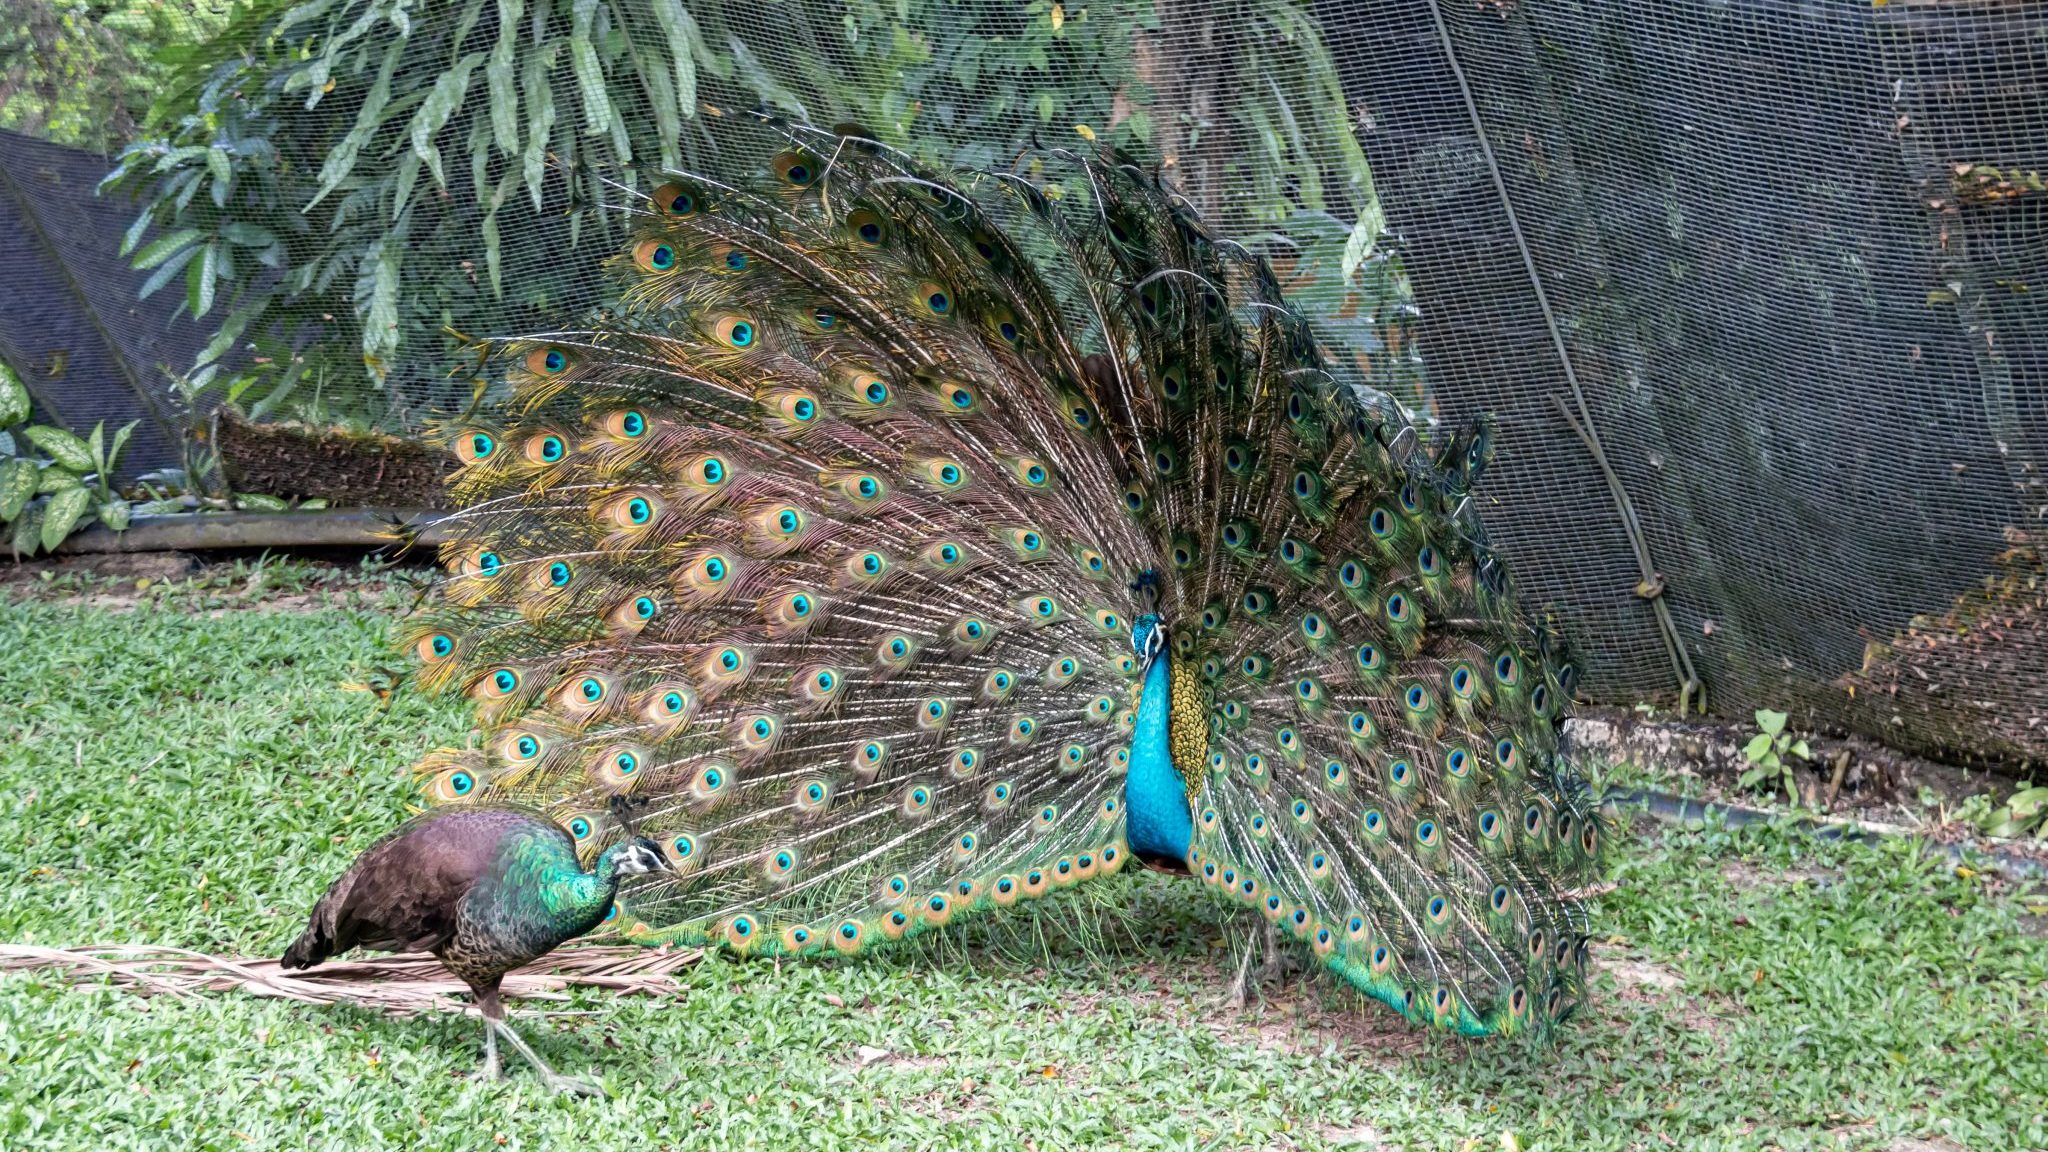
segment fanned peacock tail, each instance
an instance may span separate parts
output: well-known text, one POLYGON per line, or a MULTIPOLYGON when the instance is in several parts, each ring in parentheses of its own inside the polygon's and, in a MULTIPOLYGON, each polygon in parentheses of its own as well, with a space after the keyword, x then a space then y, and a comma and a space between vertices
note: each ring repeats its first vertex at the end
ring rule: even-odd
POLYGON ((1058 184, 980 173, 943 181, 858 138, 777 127, 779 150, 756 185, 681 177, 651 194, 612 307, 587 327, 514 343, 499 420, 461 424, 445 593, 406 633, 426 681, 476 698, 481 747, 433 754, 420 767, 437 799, 529 802, 556 816, 588 852, 607 836, 607 800, 629 792, 677 870, 630 890, 625 921, 638 939, 720 943, 740 953, 854 952, 1125 867, 1139 826, 1173 815, 1192 836, 1163 859, 1278 924, 1349 982, 1411 1017, 1477 1033, 1520 1031, 1563 1016, 1579 998, 1585 923, 1563 888, 1595 870, 1603 827, 1556 747, 1572 671, 1546 633, 1523 623, 1466 497, 1490 450, 1483 426, 1449 443, 1436 460, 1399 410, 1362 403, 1330 376, 1264 262, 1210 236, 1153 178, 1116 156, 1045 155, 1058 184), (1136 782, 1171 760, 1176 812, 1136 782), (1144 646, 1156 618, 1165 648, 1155 677, 1144 646))

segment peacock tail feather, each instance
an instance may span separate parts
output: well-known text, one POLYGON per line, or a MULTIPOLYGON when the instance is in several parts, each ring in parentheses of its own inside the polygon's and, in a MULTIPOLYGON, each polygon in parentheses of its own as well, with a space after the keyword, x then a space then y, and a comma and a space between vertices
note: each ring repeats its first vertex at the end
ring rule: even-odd
POLYGON ((528 803, 555 816, 587 854, 610 836, 607 803, 630 794, 676 870, 628 888, 622 920, 636 939, 721 945, 741 954, 853 953, 1121 870, 1167 815, 1185 829, 1163 861, 1279 925, 1342 978, 1411 1018, 1482 1034, 1541 1028, 1579 1000, 1585 920, 1567 888, 1597 869, 1604 829, 1556 745, 1573 672, 1549 633, 1525 624, 1466 495, 1490 454, 1491 428, 1480 424, 1431 456, 1422 436, 1393 405, 1365 403, 1332 377, 1264 262, 1207 232, 1154 178, 1116 154, 1042 156, 1055 181, 979 172, 943 180, 860 138, 774 126, 776 152, 754 184, 680 176, 648 197, 631 251, 614 258, 616 302, 585 327, 522 338, 502 352, 509 397, 448 431, 459 459, 443 594, 406 627, 425 684, 475 698, 479 746, 429 755, 419 769, 436 800, 528 803))

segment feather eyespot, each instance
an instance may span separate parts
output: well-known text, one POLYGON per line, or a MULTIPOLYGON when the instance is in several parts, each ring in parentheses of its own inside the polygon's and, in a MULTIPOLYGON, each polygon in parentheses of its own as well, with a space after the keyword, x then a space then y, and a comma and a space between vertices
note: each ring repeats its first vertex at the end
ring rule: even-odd
POLYGON ((663 273, 671 271, 676 267, 678 260, 675 248, 665 241, 650 239, 638 243, 633 252, 634 261, 644 272, 663 273))
POLYGON ((943 411, 953 415, 963 415, 972 413, 978 410, 981 398, 976 390, 965 384, 954 382, 946 382, 937 385, 937 394, 943 411))
POLYGON ((906 791, 902 808, 906 816, 919 816, 928 812, 932 804, 932 794, 930 788, 917 784, 906 791))
POLYGON ((870 247, 880 247, 888 237, 887 223, 879 213, 868 209, 858 209, 847 216, 848 231, 860 242, 870 247))
POLYGON ((738 316, 725 316, 716 321, 713 330, 715 336, 720 342, 733 349, 743 351, 754 347, 760 337, 759 329, 751 319, 738 316))
POLYGON ((568 445, 562 436, 552 433, 548 433, 527 438, 521 452, 528 462, 536 464, 553 464, 561 462, 568 456, 568 445))
POLYGON ((821 171, 818 161, 807 153, 800 151, 788 151, 780 154, 771 161, 771 170, 779 181, 792 188, 807 188, 817 179, 821 171))
POLYGON ((968 481, 968 471, 955 460, 937 459, 926 463, 923 468, 923 474, 931 483, 943 491, 950 492, 960 490, 968 481))
POLYGON ((535 375, 548 376, 556 376, 566 371, 571 365, 571 358, 566 350, 558 346, 545 346, 531 350, 527 355, 525 362, 527 369, 535 375))
POLYGON ((603 426, 608 433, 617 438, 631 440, 644 436, 648 429, 649 421, 644 413, 636 409, 627 409, 608 413, 604 419, 603 426))
POLYGON ((945 287, 937 283, 928 281, 918 287, 916 297, 919 303, 934 316, 945 317, 953 313, 955 305, 952 295, 945 287))
POLYGON ((656 188, 649 198, 657 211, 674 218, 687 218, 696 214, 699 202, 693 191, 679 184, 669 183, 656 188))
POLYGON ((521 680, 517 671, 508 667, 500 667, 484 674, 478 682, 480 694, 488 698, 503 698, 509 696, 518 689, 521 680))
POLYGON ((457 645, 454 637, 444 632, 437 632, 421 638, 414 646, 416 654, 421 661, 428 664, 438 664, 446 661, 454 655, 457 645))
POLYGON ((466 464, 474 464, 489 459, 496 451, 497 441, 491 434, 481 431, 474 431, 458 435, 455 440, 456 453, 461 461, 466 464))

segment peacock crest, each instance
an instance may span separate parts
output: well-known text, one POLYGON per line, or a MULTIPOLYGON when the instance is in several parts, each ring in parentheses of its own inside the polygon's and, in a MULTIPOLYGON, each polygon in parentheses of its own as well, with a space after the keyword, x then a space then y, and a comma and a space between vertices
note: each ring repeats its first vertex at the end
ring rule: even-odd
POLYGON ((861 138, 771 125, 774 152, 754 184, 680 175, 645 198, 612 304, 585 328, 532 335, 503 353, 504 402, 448 431, 459 460, 442 596, 405 631, 425 683, 475 699, 479 746, 429 756, 419 768, 436 800, 528 803, 554 816, 587 856, 611 835, 606 806, 628 794, 672 870, 641 877, 621 896, 627 935, 763 954, 852 953, 1121 870, 1141 855, 1272 921, 1347 981, 1412 1018, 1478 1034, 1531 1029, 1566 1014, 1579 996, 1585 919, 1566 889, 1597 866, 1604 829, 1557 750, 1572 673, 1549 634, 1525 623, 1466 497, 1491 448, 1484 425, 1431 453, 1406 416, 1335 381, 1264 261, 1211 235, 1154 177, 1118 155, 1048 154, 1042 183, 999 172, 940 178, 861 138))

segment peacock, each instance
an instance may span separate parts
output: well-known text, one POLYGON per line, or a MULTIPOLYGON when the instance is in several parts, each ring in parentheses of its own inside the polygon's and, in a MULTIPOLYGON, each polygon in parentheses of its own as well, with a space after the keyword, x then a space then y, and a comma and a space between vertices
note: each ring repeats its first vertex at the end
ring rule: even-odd
POLYGON ((596 1095, 593 1085, 557 1073, 504 1022, 499 990, 503 975, 597 926, 612 910, 620 879, 666 868, 666 856, 645 837, 630 836, 603 850, 590 870, 583 868, 570 833, 542 814, 507 806, 432 809, 390 832, 360 856, 315 905, 308 925, 279 961, 284 970, 306 969, 353 948, 431 952, 470 987, 486 1027, 486 1078, 500 1077, 497 1041, 501 1035, 557 1090, 596 1095))
POLYGON ((1138 866, 1182 874, 1222 901, 1251 911, 1331 974, 1411 1020, 1474 1035, 1547 1032, 1581 1001, 1588 921, 1573 891, 1598 870, 1607 829, 1557 739, 1577 671, 1560 636, 1523 612, 1478 520, 1472 489, 1493 453, 1490 422, 1442 437, 1337 374, 1263 258, 1213 235, 1159 176, 1117 151, 1046 149, 1012 171, 936 174, 860 132, 765 122, 750 178, 681 174, 631 199, 633 242, 607 264, 617 291, 586 321, 487 346, 485 400, 440 430, 459 459, 440 555, 448 576, 401 630, 423 686, 473 698, 478 737, 420 762, 421 786, 436 803, 544 811, 586 859, 620 837, 607 806, 630 796, 667 866, 624 884, 614 924, 628 940, 715 947, 743 957, 856 955, 1138 866))

